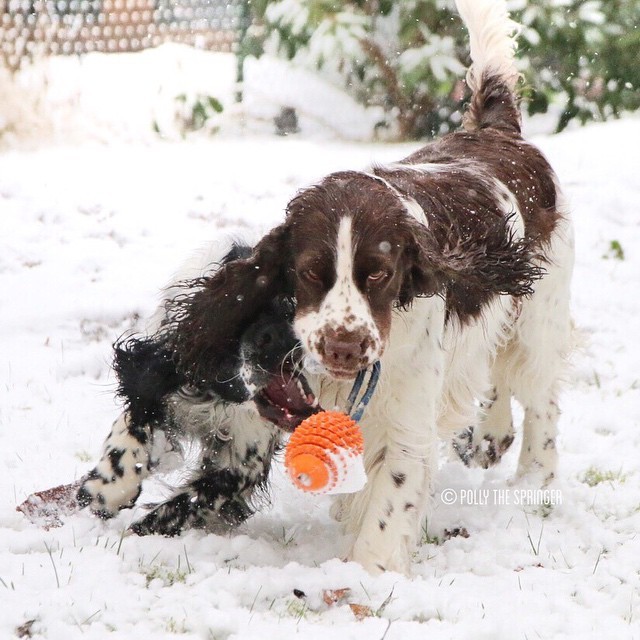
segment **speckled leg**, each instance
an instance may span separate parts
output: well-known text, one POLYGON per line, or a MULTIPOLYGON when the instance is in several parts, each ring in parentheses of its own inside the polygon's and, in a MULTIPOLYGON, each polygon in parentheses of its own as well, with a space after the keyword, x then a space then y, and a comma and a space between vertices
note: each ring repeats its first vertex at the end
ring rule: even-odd
POLYGON ((505 372, 506 358, 503 351, 496 358, 492 368, 491 375, 492 386, 485 401, 480 405, 479 420, 478 426, 472 426, 456 435, 452 442, 454 450, 466 465, 487 468, 498 463, 513 442, 514 432, 511 408, 511 391, 506 379, 505 372))
POLYGON ((218 533, 226 532, 244 521, 254 513, 256 496, 265 485, 280 436, 276 430, 258 419, 229 425, 224 437, 214 434, 204 441, 205 450, 200 468, 191 482, 170 499, 158 505, 143 518, 132 525, 131 530, 138 535, 159 534, 169 536, 177 535, 185 529, 199 528, 218 533))
POLYGON ((129 414, 125 412, 118 418, 105 442, 102 457, 80 488, 77 495, 78 503, 83 507, 88 507, 96 514, 103 518, 113 517, 120 509, 133 506, 140 493, 142 481, 149 473, 151 462, 152 430, 149 425, 139 426, 132 423, 129 414))

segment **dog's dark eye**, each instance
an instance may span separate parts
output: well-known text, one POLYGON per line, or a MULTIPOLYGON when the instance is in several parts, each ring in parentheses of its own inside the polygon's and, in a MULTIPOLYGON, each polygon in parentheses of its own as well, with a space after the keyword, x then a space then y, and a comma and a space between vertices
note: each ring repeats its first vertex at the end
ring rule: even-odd
POLYGON ((388 271, 381 270, 373 272, 368 275, 367 280, 369 284, 376 284, 380 283, 386 279, 389 275, 388 271))

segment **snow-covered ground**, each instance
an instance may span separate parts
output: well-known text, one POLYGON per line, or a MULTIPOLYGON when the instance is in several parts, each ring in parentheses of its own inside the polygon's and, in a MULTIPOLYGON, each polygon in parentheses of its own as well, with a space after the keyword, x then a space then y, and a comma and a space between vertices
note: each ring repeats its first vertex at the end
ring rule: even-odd
POLYGON ((222 233, 251 234, 276 224, 294 190, 331 170, 399 158, 416 145, 372 145, 318 140, 318 136, 279 138, 266 133, 175 142, 149 141, 94 143, 4 151, 0 159, 0 468, 0 639, 19 633, 52 640, 123 638, 248 639, 349 639, 640 638, 640 180, 639 117, 536 140, 555 165, 574 208, 578 250, 572 307, 582 337, 564 393, 560 442, 559 504, 553 508, 515 505, 518 486, 509 484, 517 457, 512 450, 497 469, 467 470, 458 462, 442 460, 432 511, 410 577, 390 573, 374 579, 356 565, 339 560, 348 543, 328 514, 329 499, 300 495, 275 468, 271 505, 227 538, 193 531, 176 538, 122 536, 137 512, 126 511, 105 523, 84 512, 68 518, 63 527, 46 531, 30 523, 14 508, 32 492, 76 479, 92 466, 118 409, 109 364, 111 342, 153 310, 159 288, 195 246, 222 233), (334 606, 323 602, 324 590, 350 589, 334 606), (464 527, 470 536, 446 537, 444 531, 464 527))

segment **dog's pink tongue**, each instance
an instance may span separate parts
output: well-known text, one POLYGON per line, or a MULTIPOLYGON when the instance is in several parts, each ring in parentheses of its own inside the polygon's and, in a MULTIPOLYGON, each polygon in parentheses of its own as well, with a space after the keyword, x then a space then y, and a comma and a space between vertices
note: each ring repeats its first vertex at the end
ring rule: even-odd
POLYGON ((83 478, 73 483, 58 486, 31 494, 23 503, 17 506, 16 510, 21 512, 33 523, 46 529, 62 526, 63 522, 61 518, 72 514, 81 508, 76 499, 76 495, 85 478, 83 478))
POLYGON ((317 402, 311 391, 306 384, 303 384, 302 379, 291 377, 277 379, 266 387, 265 393, 273 403, 288 410, 291 413, 306 415, 310 415, 316 411, 317 402))

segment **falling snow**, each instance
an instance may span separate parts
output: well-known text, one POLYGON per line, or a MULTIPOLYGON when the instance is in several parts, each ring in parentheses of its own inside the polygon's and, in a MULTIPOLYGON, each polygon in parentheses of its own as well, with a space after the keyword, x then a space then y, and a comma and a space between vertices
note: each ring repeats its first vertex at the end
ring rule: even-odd
MULTIPOLYGON (((561 492, 561 504, 524 507, 518 504, 445 504, 444 492, 520 489, 509 483, 517 461, 510 451, 499 467, 488 471, 466 469, 458 462, 442 459, 430 517, 415 555, 411 578, 390 573, 374 579, 355 564, 340 561, 349 543, 329 514, 330 499, 296 493, 277 464, 273 474, 272 504, 228 537, 192 532, 173 538, 124 536, 127 526, 141 513, 139 507, 105 523, 84 512, 68 517, 62 527, 46 531, 27 521, 14 507, 32 492, 77 479, 91 467, 119 409, 114 400, 115 379, 109 368, 111 342, 153 312, 158 290, 196 246, 221 234, 252 238, 282 220, 286 203, 297 189, 332 170, 361 167, 402 157, 415 147, 347 143, 309 137, 277 138, 269 121, 251 134, 172 142, 110 138, 110 143, 56 144, 32 150, 5 151, 0 157, 0 237, 7 239, 0 255, 1 301, 0 362, 0 462, 4 470, 0 491, 0 635, 62 640, 120 638, 248 639, 337 638, 402 640, 490 638, 639 638, 640 604, 640 392, 638 335, 640 260, 639 118, 632 118, 536 140, 557 168, 575 212, 577 247, 573 308, 580 339, 562 403, 559 477, 553 489, 561 492)), ((168 487, 158 481, 147 483, 140 504, 165 496, 168 487)))

